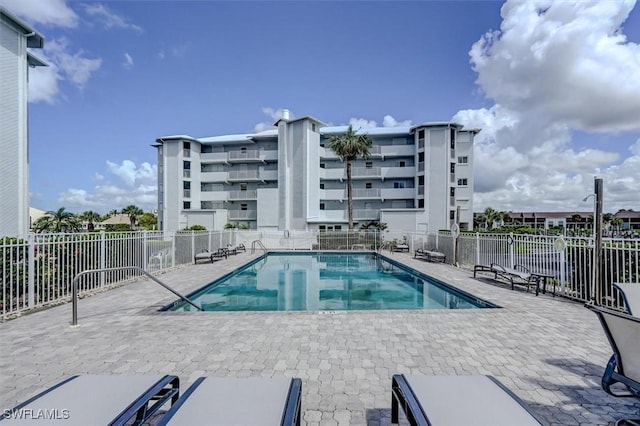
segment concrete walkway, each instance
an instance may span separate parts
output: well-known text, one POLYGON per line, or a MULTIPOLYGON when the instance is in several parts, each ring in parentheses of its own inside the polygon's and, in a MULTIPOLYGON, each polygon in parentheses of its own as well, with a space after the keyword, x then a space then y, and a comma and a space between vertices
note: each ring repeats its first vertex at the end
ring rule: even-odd
MULTIPOLYGON (((499 309, 416 311, 354 311, 331 314, 314 312, 216 313, 157 313, 158 308, 176 298, 152 281, 144 280, 79 300, 79 326, 71 327, 71 304, 58 306, 0 324, 0 409, 8 409, 43 389, 73 374, 135 374, 152 373, 180 375, 182 390, 199 376, 225 376, 300 377, 303 381, 303 424, 312 425, 386 425, 390 424, 391 376, 395 373, 424 374, 491 374, 498 378, 552 425, 606 425, 625 415, 638 414, 640 406, 635 400, 610 397, 600 389, 600 379, 611 351, 595 315, 580 304, 562 298, 511 290, 507 285, 498 285, 487 279, 473 279, 471 271, 412 259, 409 254, 383 253, 425 273, 503 307, 499 309)), ((243 254, 213 264, 187 265, 158 277, 185 294, 247 262, 253 255, 243 254)))

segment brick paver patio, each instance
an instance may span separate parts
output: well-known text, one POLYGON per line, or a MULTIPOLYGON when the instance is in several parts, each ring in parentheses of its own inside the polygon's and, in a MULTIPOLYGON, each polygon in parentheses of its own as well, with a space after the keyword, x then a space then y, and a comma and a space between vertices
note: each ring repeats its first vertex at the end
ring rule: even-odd
MULTIPOLYGON (((600 378, 611 351, 595 315, 580 304, 562 298, 510 290, 507 285, 496 285, 490 280, 473 279, 471 271, 412 259, 409 254, 383 253, 439 279, 503 307, 499 309, 436 311, 357 311, 333 313, 303 312, 247 313, 157 313, 159 307, 175 299, 168 291, 146 279, 79 300, 79 326, 71 327, 71 304, 58 306, 2 323, 0 353, 0 409, 7 409, 72 374, 135 374, 152 373, 180 375, 183 390, 199 376, 295 376, 303 379, 303 423, 310 425, 389 425, 391 376, 395 373, 424 374, 491 374, 498 378, 552 425, 605 425, 624 415, 637 414, 640 406, 635 400, 610 397, 600 389, 600 378)), ((253 255, 243 254, 212 264, 188 265, 158 276, 182 293, 192 291, 248 261, 253 255)))

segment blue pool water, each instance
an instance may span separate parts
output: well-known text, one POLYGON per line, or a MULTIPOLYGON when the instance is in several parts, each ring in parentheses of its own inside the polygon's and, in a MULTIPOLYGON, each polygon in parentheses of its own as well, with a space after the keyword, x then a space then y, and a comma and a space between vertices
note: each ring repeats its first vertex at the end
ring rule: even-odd
MULTIPOLYGON (((489 303, 476 298, 382 256, 371 253, 270 253, 187 296, 206 311, 312 311, 345 310, 421 309, 463 309, 495 307, 489 303)), ((164 309, 175 311, 196 310, 189 305, 179 301, 164 309)))

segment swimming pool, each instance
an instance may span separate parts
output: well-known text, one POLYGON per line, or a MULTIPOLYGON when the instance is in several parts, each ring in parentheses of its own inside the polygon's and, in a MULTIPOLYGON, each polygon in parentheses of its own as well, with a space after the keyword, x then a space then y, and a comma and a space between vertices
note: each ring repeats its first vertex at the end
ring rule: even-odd
MULTIPOLYGON (((376 253, 341 253, 323 252, 301 253, 275 253, 271 252, 226 275, 187 296, 206 311, 313 311, 423 309, 469 309, 495 307, 495 305, 477 298, 376 253)), ((183 302, 176 301, 163 309, 173 311, 188 311, 196 309, 183 302)))

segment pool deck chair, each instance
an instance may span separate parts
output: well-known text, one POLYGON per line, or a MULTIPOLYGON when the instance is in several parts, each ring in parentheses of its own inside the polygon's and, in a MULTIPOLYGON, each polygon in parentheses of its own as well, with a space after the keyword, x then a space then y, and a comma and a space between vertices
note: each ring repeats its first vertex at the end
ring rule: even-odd
POLYGON ((626 311, 631 315, 638 317, 640 317, 640 283, 614 283, 613 285, 620 293, 622 297, 626 311))
POLYGON ((434 262, 435 261, 444 263, 446 260, 446 255, 443 253, 435 250, 417 249, 414 254, 414 258, 423 258, 430 262, 434 262))
POLYGON ((488 268, 486 265, 474 265, 474 277, 475 279, 478 272, 489 272, 494 274, 494 280, 500 277, 510 282, 512 291, 514 290, 516 284, 526 286, 528 292, 531 285, 535 286, 536 294, 537 296, 539 292, 539 286, 540 276, 533 274, 523 265, 515 265, 514 268, 505 267, 496 263, 492 263, 488 268))
POLYGON ((197 264, 201 260, 206 260, 212 263, 217 260, 224 258, 228 258, 229 254, 229 250, 225 248, 221 248, 214 252, 210 252, 206 249, 199 253, 194 256, 194 264, 197 264))
POLYGON ((173 405, 179 398, 179 380, 177 376, 137 375, 131 376, 109 375, 80 375, 71 377, 49 388, 14 408, 0 413, 0 425, 54 424, 83 426, 90 425, 140 425, 170 400, 173 405), (36 418, 38 413, 47 414, 51 420, 46 421, 42 418, 36 418))
MULTIPOLYGON (((621 312, 593 305, 587 305, 598 317, 614 354, 609 361, 605 369, 601 382, 603 390, 609 394, 618 397, 635 397, 640 398, 640 358, 638 354, 640 350, 640 318, 621 312), (625 386, 627 391, 619 389, 612 388, 617 383, 625 386)), ((640 425, 640 418, 635 419, 622 419, 617 421, 615 425, 640 425)))
POLYGON ((301 409, 301 380, 296 378, 213 378, 201 377, 185 391, 180 399, 159 421, 158 426, 171 425, 179 425, 202 426, 214 424, 225 425, 249 425, 253 426, 268 425, 299 426, 301 409))
POLYGON ((398 423, 399 407, 402 408, 410 424, 414 426, 463 425, 521 426, 546 424, 530 411, 529 407, 512 392, 496 379, 491 376, 478 375, 462 376, 410 376, 398 374, 392 378, 392 402, 391 423, 398 423))

